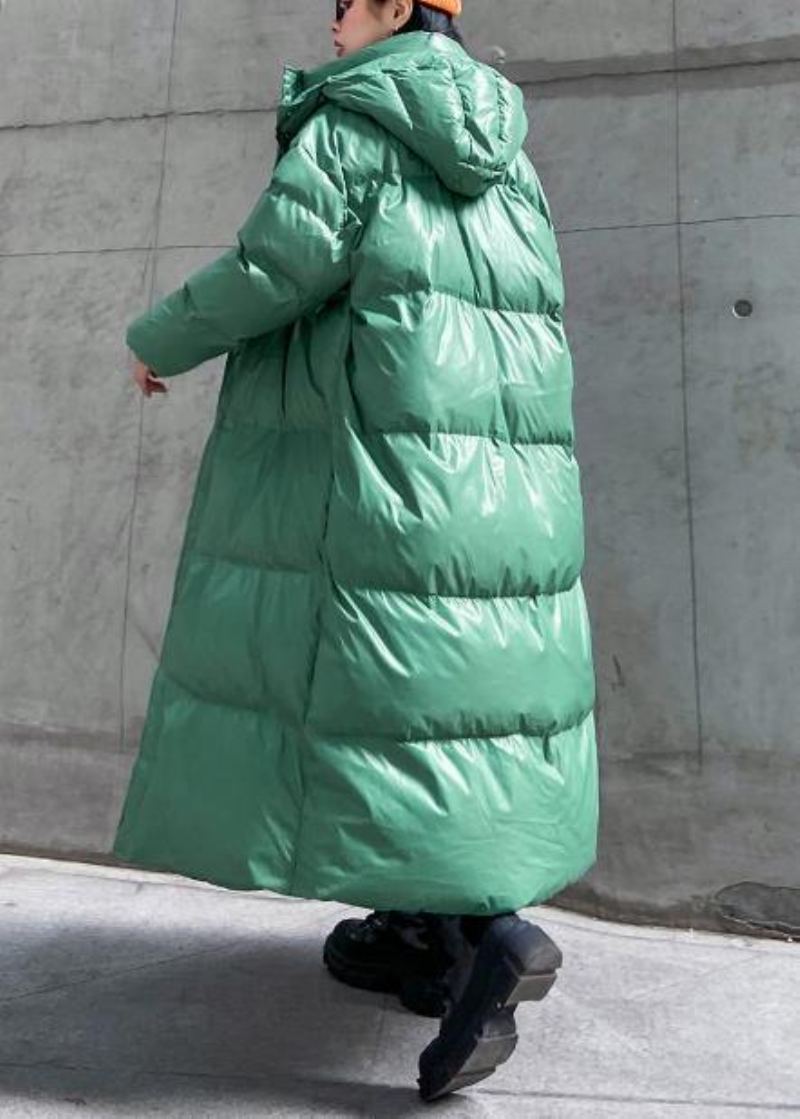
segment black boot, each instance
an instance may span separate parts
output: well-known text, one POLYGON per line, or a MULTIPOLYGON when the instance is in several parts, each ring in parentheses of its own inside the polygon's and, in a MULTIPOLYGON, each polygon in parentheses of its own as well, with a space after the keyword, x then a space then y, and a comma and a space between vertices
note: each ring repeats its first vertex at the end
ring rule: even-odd
POLYGON ((351 986, 397 994, 401 1003, 409 1010, 426 1017, 441 1017, 446 1007, 446 986, 443 981, 444 972, 455 962, 438 935, 438 916, 432 913, 391 911, 372 911, 365 919, 345 918, 336 925, 325 940, 322 957, 332 975, 351 986))
POLYGON ((457 918, 444 926, 445 937, 457 958, 444 977, 447 990, 447 1004, 438 1035, 422 1052, 419 1059, 419 1093, 424 1100, 430 1101, 489 1077, 500 1064, 510 1057, 518 1042, 514 1013, 520 1000, 542 1000, 553 985, 562 962, 562 952, 542 929, 511 912, 487 918, 457 918))

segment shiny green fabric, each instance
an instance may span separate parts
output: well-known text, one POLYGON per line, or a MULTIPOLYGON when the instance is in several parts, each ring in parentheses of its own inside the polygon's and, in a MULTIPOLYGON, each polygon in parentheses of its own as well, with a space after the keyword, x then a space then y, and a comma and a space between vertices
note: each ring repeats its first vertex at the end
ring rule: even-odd
POLYGON ((309 71, 285 67, 277 122, 278 152, 270 182, 238 232, 237 243, 130 325, 127 344, 160 375, 168 378, 227 353, 217 410, 197 476, 163 644, 114 852, 129 862, 223 885, 379 908, 484 914, 536 904, 583 875, 596 859, 598 798, 591 632, 580 574, 584 556, 582 500, 572 421, 572 364, 563 324, 564 289, 552 220, 538 177, 522 146, 528 126, 521 89, 440 33, 416 32, 391 38, 309 71))

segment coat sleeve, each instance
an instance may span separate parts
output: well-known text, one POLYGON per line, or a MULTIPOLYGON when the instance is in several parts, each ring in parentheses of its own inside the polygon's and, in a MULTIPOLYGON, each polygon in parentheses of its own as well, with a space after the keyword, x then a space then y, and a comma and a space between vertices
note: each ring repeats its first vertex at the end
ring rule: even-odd
POLYGON ((346 181, 338 151, 332 118, 322 111, 311 117, 276 163, 270 181, 237 234, 237 244, 193 274, 178 288, 128 325, 125 339, 130 349, 161 378, 177 375, 227 351, 248 339, 286 325, 321 303, 349 281, 351 248, 362 223, 349 205, 346 181))

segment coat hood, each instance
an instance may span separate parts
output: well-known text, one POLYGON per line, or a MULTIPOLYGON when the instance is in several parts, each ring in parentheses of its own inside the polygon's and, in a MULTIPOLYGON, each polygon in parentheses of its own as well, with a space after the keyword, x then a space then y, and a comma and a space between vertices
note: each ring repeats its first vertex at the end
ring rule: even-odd
POLYGON ((521 89, 492 67, 471 57, 457 41, 439 32, 415 31, 388 38, 308 71, 291 65, 284 66, 277 120, 277 138, 281 151, 322 101, 327 100, 373 118, 428 163, 451 191, 476 197, 502 178, 520 149, 529 127, 521 89))

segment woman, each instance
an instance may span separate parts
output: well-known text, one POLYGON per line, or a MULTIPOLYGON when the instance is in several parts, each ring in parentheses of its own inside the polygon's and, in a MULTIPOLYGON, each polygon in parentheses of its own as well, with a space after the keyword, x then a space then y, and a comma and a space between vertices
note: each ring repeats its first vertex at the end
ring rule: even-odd
POLYGON ((341 921, 326 940, 325 962, 345 982, 399 992, 408 1007, 442 1017, 439 1034, 420 1056, 419 1091, 429 1100, 489 1075, 517 1043, 513 1011, 520 999, 544 997, 562 957, 545 932, 515 914, 581 877, 596 859, 597 792, 592 651, 580 575, 583 559, 582 503, 571 416, 572 367, 563 325, 563 283, 549 207, 522 144, 528 127, 520 88, 466 53, 454 22, 461 0, 340 0, 332 27, 337 58, 313 70, 285 67, 277 120, 278 156, 269 183, 229 249, 129 326, 137 383, 146 394, 166 391, 166 379, 227 353, 216 418, 201 462, 143 735, 114 850, 127 861, 228 886, 345 902, 373 910, 366 919, 341 921))

